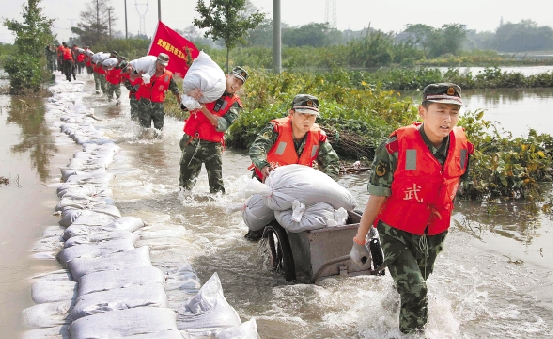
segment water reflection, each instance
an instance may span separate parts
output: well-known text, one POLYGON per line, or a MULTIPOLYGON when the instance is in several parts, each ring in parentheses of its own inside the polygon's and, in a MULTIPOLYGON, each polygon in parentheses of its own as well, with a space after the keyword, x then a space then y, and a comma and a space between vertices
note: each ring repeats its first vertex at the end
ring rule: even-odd
POLYGON ((10 149, 13 154, 23 154, 28 151, 31 162, 32 169, 36 169, 39 175, 41 182, 45 182, 49 175, 50 157, 57 152, 49 127, 43 121, 45 109, 42 99, 31 97, 12 97, 11 105, 7 109, 8 112, 7 123, 17 123, 21 129, 21 140, 18 144, 12 145, 10 149))

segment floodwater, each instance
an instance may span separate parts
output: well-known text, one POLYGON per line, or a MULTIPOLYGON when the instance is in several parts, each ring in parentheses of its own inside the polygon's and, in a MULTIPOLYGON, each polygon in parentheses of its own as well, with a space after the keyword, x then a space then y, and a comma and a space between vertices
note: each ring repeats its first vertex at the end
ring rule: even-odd
MULTIPOLYGON (((206 172, 202 171, 192 195, 182 198, 177 194, 179 151, 178 142, 182 134, 182 122, 168 117, 162 139, 143 134, 140 128, 131 122, 126 91, 122 90, 123 106, 116 106, 93 94, 93 80, 85 75, 76 75, 85 82, 86 102, 103 121, 97 123, 109 138, 115 139, 122 150, 108 170, 117 175, 112 185, 116 204, 123 216, 141 217, 152 226, 167 229, 169 236, 181 238, 184 245, 178 249, 192 264, 203 284, 215 271, 219 275, 227 301, 234 307, 244 321, 256 316, 259 338, 398 338, 396 305, 397 299, 390 276, 374 277, 326 278, 314 284, 291 284, 265 268, 256 243, 247 242, 243 237, 247 230, 239 213, 226 215, 225 205, 245 202, 241 194, 241 179, 251 176, 246 168, 251 164, 246 152, 226 149, 223 170, 228 195, 210 196, 206 172)), ((428 282, 430 291, 429 317, 426 338, 540 338, 553 336, 553 264, 552 223, 550 218, 528 214, 524 205, 515 203, 481 206, 477 204, 460 203, 445 247, 428 282)), ((35 274, 61 268, 54 261, 33 258, 31 251, 45 226, 57 225, 57 219, 52 216, 56 202, 55 187, 60 181, 59 166, 64 166, 79 148, 71 142, 61 144, 59 131, 51 129, 52 122, 43 119, 39 102, 17 97, 0 96, 0 139, 0 176, 9 177, 10 186, 0 186, 0 329, 2 338, 17 338, 27 329, 22 314, 24 309, 33 305, 28 278, 35 274)), ((467 105, 487 109, 486 119, 499 121, 513 132, 523 135, 529 126, 541 132, 549 132, 547 115, 553 104, 553 89, 515 92, 507 91, 465 93, 467 105)), ((365 188, 367 178, 367 173, 344 176, 338 181, 353 193, 361 206, 368 198, 365 188)), ((164 239, 160 238, 154 252, 164 251, 164 239)))

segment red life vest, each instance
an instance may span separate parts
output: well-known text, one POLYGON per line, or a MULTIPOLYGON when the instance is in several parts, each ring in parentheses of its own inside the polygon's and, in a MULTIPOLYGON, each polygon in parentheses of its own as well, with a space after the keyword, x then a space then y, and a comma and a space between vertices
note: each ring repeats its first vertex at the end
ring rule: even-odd
POLYGON ((72 60, 72 52, 70 48, 65 48, 64 46, 63 51, 63 59, 66 60, 72 60))
MULTIPOLYGON (((201 111, 197 109, 190 112, 190 117, 185 122, 183 129, 184 133, 194 138, 197 138, 214 142, 219 142, 224 143, 224 139, 225 131, 220 132, 216 130, 216 126, 213 126, 209 120, 201 111)), ((229 96, 224 96, 224 102, 218 112, 213 110, 214 107, 218 100, 205 104, 206 107, 210 112, 218 117, 224 116, 235 102, 241 103, 239 96, 235 94, 229 96)))
POLYGON ((119 69, 114 68, 111 70, 107 71, 105 77, 107 82, 108 82, 111 84, 116 85, 121 83, 122 76, 121 75, 121 70, 119 69))
POLYGON ((106 74, 105 70, 102 67, 101 63, 97 63, 99 64, 93 64, 93 70, 95 73, 102 74, 106 74))
MULTIPOLYGON (((292 164, 298 164, 312 167, 314 162, 318 157, 320 143, 325 142, 327 138, 325 132, 320 129, 316 122, 307 133, 303 152, 300 157, 296 152, 293 139, 293 134, 291 117, 272 120, 274 124, 274 130, 278 135, 277 139, 267 155, 267 160, 272 168, 292 164)), ((255 168, 256 173, 259 178, 263 177, 259 169, 255 168)))
POLYGON ((83 62, 85 59, 85 55, 83 54, 79 54, 77 58, 77 62, 83 62))
MULTIPOLYGON (((121 78, 124 78, 128 80, 131 84, 133 86, 137 85, 142 83, 142 78, 140 77, 138 77, 133 80, 130 79, 130 74, 126 73, 122 74, 121 73, 121 78)), ((133 92, 129 91, 129 98, 135 97, 133 98, 137 100, 140 99, 136 97, 136 92, 133 92)))
POLYGON ((159 103, 164 102, 165 92, 169 87, 170 81, 172 78, 172 72, 165 70, 164 74, 159 75, 155 75, 151 76, 149 84, 142 83, 139 88, 136 94, 137 99, 145 98, 153 102, 157 102, 159 103))
POLYGON ((441 234, 449 228, 451 214, 454 207, 454 200, 459 186, 460 176, 466 172, 469 154, 473 154, 474 146, 467 140, 462 127, 455 127, 449 136, 449 149, 443 167, 429 150, 418 129, 420 122, 412 125, 400 128, 390 136, 397 136, 397 140, 387 145, 388 152, 392 154, 398 151, 398 160, 391 189, 392 193, 386 200, 375 221, 375 225, 379 220, 397 229, 413 234, 423 235, 428 227, 427 235, 441 234))

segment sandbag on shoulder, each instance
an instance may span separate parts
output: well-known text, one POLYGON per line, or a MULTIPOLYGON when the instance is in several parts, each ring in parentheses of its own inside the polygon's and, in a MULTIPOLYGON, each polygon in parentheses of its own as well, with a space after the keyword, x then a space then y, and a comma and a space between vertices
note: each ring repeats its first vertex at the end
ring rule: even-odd
POLYGON ((75 303, 70 312, 70 317, 74 320, 93 314, 104 313, 140 307, 167 307, 167 298, 163 286, 159 284, 150 284, 141 286, 137 285, 124 288, 92 293, 80 296, 76 299, 75 303))
POLYGON ((125 251, 134 250, 134 243, 133 239, 118 239, 98 243, 77 245, 61 250, 56 257, 63 267, 66 267, 73 260, 77 258, 88 258, 90 259, 99 257, 103 257, 109 254, 125 251))
POLYGON ((237 327, 234 327, 220 330, 215 333, 215 339, 258 339, 257 326, 255 318, 251 318, 253 319, 244 322, 237 327))
POLYGON ((211 277, 200 289, 196 295, 179 309, 177 320, 179 329, 188 330, 197 330, 218 329, 238 326, 242 323, 238 314, 231 305, 229 305, 224 296, 220 280, 216 272, 211 277))
POLYGON ((77 282, 73 281, 48 281, 38 281, 33 283, 31 287, 31 296, 34 302, 38 304, 62 301, 71 300, 75 299, 77 296, 77 282))
POLYGON ((329 176, 322 172, 307 166, 294 164, 279 167, 272 171, 265 181, 265 185, 270 188, 270 194, 263 194, 263 200, 267 206, 274 210, 284 210, 291 209, 293 201, 297 200, 306 205, 311 205, 315 203, 322 202, 328 203, 336 209, 342 207, 348 211, 353 210, 356 206, 356 201, 352 194, 344 187, 337 183, 329 176))
POLYGON ((123 288, 134 286, 157 284, 163 286, 165 281, 164 273, 159 269, 153 266, 145 266, 113 271, 103 271, 91 273, 84 276, 78 281, 78 296, 82 296, 91 293, 123 288))
POLYGON ((151 266, 151 263, 149 255, 149 250, 147 246, 144 246, 137 249, 128 251, 109 254, 103 257, 89 259, 91 258, 75 258, 69 263, 71 274, 74 280, 78 281, 82 277, 90 273, 103 271, 116 270, 120 270, 135 267, 151 266))
POLYGON ((140 218, 132 217, 122 217, 111 221, 100 226, 96 226, 80 225, 74 224, 69 227, 64 231, 63 237, 66 241, 73 236, 93 234, 101 232, 105 232, 124 231, 133 232, 137 230, 145 225, 144 221, 140 218))
POLYGON ((181 96, 183 105, 187 107, 191 111, 200 107, 202 103, 210 103, 220 98, 226 89, 226 76, 224 72, 217 63, 212 60, 209 55, 202 51, 201 50, 198 56, 194 61, 183 79, 183 90, 184 94, 181 96), (195 89, 201 89, 203 96, 197 101, 185 93, 195 89))
MULTIPOLYGON (((78 319, 72 322, 70 329, 71 339, 78 339, 103 338, 128 338, 134 336, 143 335, 143 338, 165 338, 164 336, 166 331, 179 333, 176 324, 176 314, 173 310, 165 308, 149 307, 139 307, 136 308, 92 315, 78 319)), ((174 338, 172 336, 166 338, 174 338)))
POLYGON ((329 226, 344 225, 348 216, 346 209, 341 208, 336 211, 332 205, 322 202, 306 206, 300 203, 296 200, 293 204, 293 208, 291 210, 279 211, 274 211, 274 216, 278 223, 289 232, 294 233, 324 228, 329 226))

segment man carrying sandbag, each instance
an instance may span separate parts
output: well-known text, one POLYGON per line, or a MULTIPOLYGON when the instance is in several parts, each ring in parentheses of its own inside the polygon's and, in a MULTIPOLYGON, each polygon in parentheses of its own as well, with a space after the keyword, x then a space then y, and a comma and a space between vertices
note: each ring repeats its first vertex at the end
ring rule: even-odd
POLYGON ((131 73, 130 78, 131 81, 135 80, 139 74, 142 78, 142 82, 139 86, 136 92, 136 97, 138 100, 138 119, 141 126, 146 128, 150 128, 152 124, 155 129, 162 130, 164 126, 164 109, 165 91, 169 90, 174 94, 179 104, 181 103, 178 86, 174 80, 172 72, 165 69, 169 62, 169 57, 164 53, 160 53, 153 64, 146 62, 145 69, 140 69, 137 65, 136 61, 143 59, 146 61, 150 56, 129 62, 124 72, 131 73))
MULTIPOLYGON (((202 163, 206 166, 210 188, 210 193, 225 192, 224 183, 222 177, 222 155, 224 144, 224 135, 229 126, 237 119, 242 109, 240 98, 236 93, 249 77, 248 73, 241 67, 236 66, 226 77, 226 88, 220 99, 204 104, 199 108, 192 110, 184 126, 184 134, 179 143, 181 150, 179 185, 182 190, 191 190, 201 169, 202 163)), ((199 101, 203 96, 202 90, 197 88, 185 94, 199 101)))
MULTIPOLYGON (((262 183, 272 170, 276 167, 293 164, 298 164, 313 167, 313 162, 317 162, 322 172, 335 179, 339 173, 339 158, 332 146, 328 141, 326 135, 315 122, 319 114, 319 100, 314 96, 306 94, 298 94, 293 99, 288 118, 273 119, 264 129, 260 131, 256 139, 249 148, 249 154, 253 164, 248 168, 254 170, 254 176, 262 183)), ((256 232, 248 231, 245 237, 251 240, 256 240, 260 238, 263 230, 256 232)))

